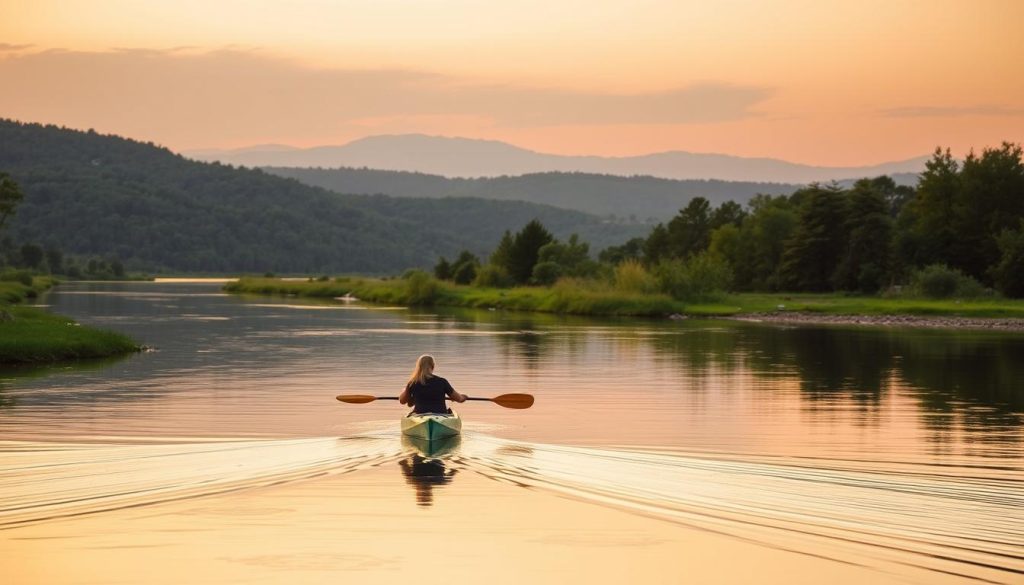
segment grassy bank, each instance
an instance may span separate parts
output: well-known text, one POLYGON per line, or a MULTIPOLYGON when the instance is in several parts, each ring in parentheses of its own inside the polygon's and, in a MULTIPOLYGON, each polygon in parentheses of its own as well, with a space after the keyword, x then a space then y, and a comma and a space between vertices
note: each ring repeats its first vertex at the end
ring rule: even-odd
POLYGON ((455 306, 588 315, 628 316, 664 316, 676 313, 695 316, 731 316, 779 311, 780 304, 784 310, 836 315, 909 315, 987 318, 1024 318, 1024 301, 1001 299, 966 300, 938 300, 915 298, 891 298, 829 294, 788 294, 746 293, 726 295, 712 302, 686 303, 661 294, 624 293, 605 288, 560 283, 552 287, 520 287, 509 289, 482 288, 456 285, 431 279, 414 282, 400 279, 341 278, 324 281, 286 281, 270 278, 244 278, 225 286, 226 291, 236 293, 271 294, 318 298, 335 298, 349 294, 363 300, 386 304, 455 306))
POLYGON ((605 290, 559 285, 552 287, 520 287, 509 289, 486 288, 456 285, 431 279, 423 281, 395 279, 341 278, 328 281, 305 282, 263 278, 244 278, 225 286, 225 291, 237 293, 282 294, 304 297, 333 298, 349 294, 362 300, 380 303, 403 305, 429 305, 500 309, 586 315, 661 316, 681 311, 684 305, 665 295, 655 294, 623 293, 605 290))
POLYGON ((35 276, 31 286, 18 282, 0 281, 0 363, 39 363, 70 359, 108 357, 137 351, 140 347, 132 339, 118 333, 81 326, 70 319, 38 308, 14 305, 34 297, 56 284, 52 278, 35 276))

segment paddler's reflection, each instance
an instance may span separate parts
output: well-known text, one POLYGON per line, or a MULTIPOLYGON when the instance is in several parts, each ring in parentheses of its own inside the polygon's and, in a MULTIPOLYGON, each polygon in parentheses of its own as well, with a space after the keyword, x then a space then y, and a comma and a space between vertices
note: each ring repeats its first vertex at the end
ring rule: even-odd
POLYGON ((399 462, 402 471, 407 483, 415 488, 417 505, 428 508, 433 502, 433 490, 450 482, 458 470, 447 467, 445 459, 456 453, 461 440, 460 435, 438 440, 428 441, 402 436, 402 442, 411 452, 409 456, 399 462))

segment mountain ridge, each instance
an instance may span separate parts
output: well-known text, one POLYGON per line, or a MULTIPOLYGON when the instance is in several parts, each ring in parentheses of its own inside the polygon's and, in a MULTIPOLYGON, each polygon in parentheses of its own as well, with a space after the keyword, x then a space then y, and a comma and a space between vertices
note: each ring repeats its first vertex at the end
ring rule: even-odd
POLYGON ((416 134, 388 134, 364 137, 341 145, 327 145, 304 148, 292 147, 286 150, 214 149, 184 151, 183 155, 200 160, 254 167, 364 167, 382 170, 420 172, 454 178, 500 177, 547 172, 578 172, 624 176, 642 175, 679 180, 714 180, 789 183, 827 182, 923 171, 928 155, 864 166, 814 166, 767 157, 743 157, 732 155, 674 150, 633 156, 563 155, 542 153, 501 141, 416 134))

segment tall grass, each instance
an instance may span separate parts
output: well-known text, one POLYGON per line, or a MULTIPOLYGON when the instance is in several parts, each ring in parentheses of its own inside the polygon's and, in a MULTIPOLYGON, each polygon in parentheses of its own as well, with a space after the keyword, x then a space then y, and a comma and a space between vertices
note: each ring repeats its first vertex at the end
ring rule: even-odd
MULTIPOLYGON (((633 292, 637 287, 633 282, 646 286, 644 273, 633 271, 641 276, 620 287, 619 280, 608 281, 564 278, 551 287, 524 287, 506 288, 463 286, 431 280, 431 304, 440 305, 588 315, 629 316, 662 316, 678 313, 700 316, 721 316, 782 310, 844 315, 892 315, 896 314, 977 317, 1007 317, 1024 318, 1024 300, 989 298, 972 301, 940 300, 833 294, 751 293, 717 295, 708 300, 683 302, 660 293, 633 292)), ((297 282, 272 279, 247 278, 228 284, 225 289, 233 293, 287 294, 305 297, 333 298, 350 294, 367 301, 408 306, 417 295, 411 293, 408 279, 339 278, 329 282, 297 282)))

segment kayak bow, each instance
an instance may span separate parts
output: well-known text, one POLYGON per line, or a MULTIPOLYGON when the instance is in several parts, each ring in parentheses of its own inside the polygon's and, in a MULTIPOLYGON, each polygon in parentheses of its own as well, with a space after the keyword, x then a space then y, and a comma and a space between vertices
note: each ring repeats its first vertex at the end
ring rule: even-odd
POLYGON ((403 434, 412 437, 423 439, 429 441, 457 435, 461 432, 462 424, 461 419, 457 413, 452 412, 451 414, 418 414, 412 413, 401 419, 401 429, 403 434))

